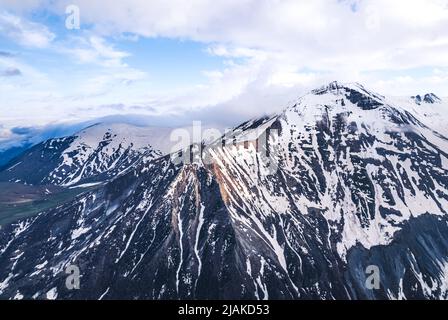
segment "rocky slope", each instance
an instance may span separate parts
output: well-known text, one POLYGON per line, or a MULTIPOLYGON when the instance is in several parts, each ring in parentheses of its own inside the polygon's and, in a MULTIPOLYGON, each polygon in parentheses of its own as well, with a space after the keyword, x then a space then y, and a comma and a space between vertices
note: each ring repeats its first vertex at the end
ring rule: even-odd
POLYGON ((332 83, 308 94, 278 115, 247 122, 224 137, 207 146, 196 145, 180 153, 155 158, 150 155, 143 156, 124 172, 104 185, 85 192, 72 201, 0 229, 0 298, 175 299, 193 298, 272 299, 448 299, 448 138, 423 122, 404 105, 397 104, 358 85, 332 83), (81 274, 79 290, 70 290, 65 286, 66 268, 76 264, 81 274), (380 287, 374 290, 366 286, 369 265, 379 269, 380 287))
POLYGON ((129 167, 145 154, 154 158, 161 156, 163 152, 168 153, 163 142, 169 138, 169 129, 159 128, 143 128, 121 124, 98 124, 83 130, 72 136, 48 140, 31 148, 10 162, 0 170, 0 181, 18 182, 33 185, 54 184, 52 185, 70 186, 83 182, 102 181, 118 174, 129 167))

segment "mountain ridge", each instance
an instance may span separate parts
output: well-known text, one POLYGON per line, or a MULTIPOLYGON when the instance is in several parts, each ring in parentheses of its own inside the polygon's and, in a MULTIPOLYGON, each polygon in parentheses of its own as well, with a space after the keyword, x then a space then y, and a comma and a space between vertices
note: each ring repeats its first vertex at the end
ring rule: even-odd
POLYGON ((5 165, 0 173, 0 180, 5 181, 21 182, 29 184, 49 184, 70 186, 78 183, 82 180, 89 182, 117 174, 128 167, 140 157, 145 156, 157 157, 162 155, 160 149, 166 149, 161 141, 169 138, 169 128, 142 128, 121 124, 94 124, 70 136, 50 139, 35 145, 5 165), (27 169, 26 164, 34 162, 42 163, 38 167, 39 171, 35 172, 33 168, 27 169))

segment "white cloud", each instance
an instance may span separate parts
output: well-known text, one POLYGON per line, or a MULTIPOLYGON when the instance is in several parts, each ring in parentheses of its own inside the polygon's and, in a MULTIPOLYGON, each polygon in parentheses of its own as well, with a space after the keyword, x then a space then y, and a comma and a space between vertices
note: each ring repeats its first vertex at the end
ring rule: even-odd
POLYGON ((305 91, 330 80, 359 81, 384 94, 406 95, 428 90, 434 91, 440 95, 448 95, 447 77, 444 71, 448 66, 448 0, 216 0, 212 1, 200 0, 156 0, 102 1, 81 0, 41 1, 27 0, 28 4, 16 1, 6 1, 5 8, 9 10, 22 10, 45 7, 63 16, 67 4, 76 4, 80 7, 82 37, 62 46, 64 51, 81 63, 91 63, 106 68, 72 91, 82 97, 79 103, 96 103, 89 96, 117 89, 117 94, 108 97, 120 100, 118 84, 145 78, 142 73, 126 65, 125 60, 129 53, 117 49, 105 39, 128 37, 160 37, 184 39, 202 42, 208 46, 208 53, 226 59, 226 68, 215 70, 203 70, 208 82, 181 90, 161 92, 137 91, 133 99, 121 97, 121 101, 100 101, 104 103, 151 103, 162 111, 204 110, 216 106, 244 116, 272 110, 305 91), (409 70, 436 68, 433 72, 419 75, 409 70))
POLYGON ((63 0, 56 2, 47 1, 48 6, 62 15, 66 5, 74 3, 80 7, 82 25, 93 23, 96 31, 105 34, 130 33, 148 37, 164 37, 189 39, 207 43, 219 43, 238 48, 255 49, 273 53, 283 53, 295 58, 297 65, 314 68, 338 70, 349 67, 365 70, 388 67, 393 68, 406 68, 430 62, 413 59, 424 55, 448 66, 448 56, 441 51, 446 48, 448 21, 448 0, 442 0, 281 0, 194 0, 188 1, 140 0, 118 1, 63 0), (425 41, 428 45, 424 47, 414 47, 420 41, 425 41), (402 63, 403 54, 408 58, 402 63))
POLYGON ((93 77, 81 81, 79 87, 74 89, 72 95, 72 99, 79 100, 94 96, 103 95, 118 89, 122 89, 132 84, 133 82, 145 79, 146 75, 144 72, 130 68, 114 68, 114 69, 100 73, 93 77))
POLYGON ((24 20, 17 16, 4 12, 0 13, 0 35, 5 36, 22 45, 29 47, 34 47, 43 48, 48 46, 52 42, 55 37, 55 35, 51 32, 44 26, 40 24, 34 23, 24 20))

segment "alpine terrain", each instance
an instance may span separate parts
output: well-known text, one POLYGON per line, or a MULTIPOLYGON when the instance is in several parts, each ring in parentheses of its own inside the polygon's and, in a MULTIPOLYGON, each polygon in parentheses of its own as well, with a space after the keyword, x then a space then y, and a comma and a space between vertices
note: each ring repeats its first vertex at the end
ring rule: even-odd
POLYGON ((140 139, 134 131, 120 130, 119 134, 100 125, 89 128, 72 137, 49 140, 26 151, 8 163, 0 173, 0 181, 37 187, 47 185, 59 190, 77 187, 76 194, 30 215, 2 225, 0 232, 0 299, 11 299, 448 299, 448 134, 446 127, 447 104, 433 93, 406 98, 388 98, 372 92, 359 85, 333 82, 300 98, 281 113, 245 122, 212 143, 195 145, 171 154, 165 149, 160 130, 153 130, 140 139), (79 270, 79 288, 70 288, 66 282, 74 266, 79 270), (370 287, 372 271, 378 270, 378 286, 370 287))

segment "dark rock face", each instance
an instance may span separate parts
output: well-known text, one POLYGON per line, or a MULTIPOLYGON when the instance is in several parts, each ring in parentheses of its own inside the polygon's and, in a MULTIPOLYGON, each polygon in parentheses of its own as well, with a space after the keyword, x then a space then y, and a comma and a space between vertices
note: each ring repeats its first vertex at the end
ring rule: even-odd
POLYGON ((424 126, 408 112, 392 106, 380 96, 356 85, 346 86, 333 83, 300 99, 294 106, 275 116, 245 123, 236 129, 229 143, 216 142, 202 150, 202 162, 175 164, 169 156, 159 157, 143 156, 122 174, 103 185, 85 192, 69 202, 0 229, 0 297, 79 299, 275 299, 447 299, 448 261, 448 155, 445 150, 448 140, 424 126), (76 265, 80 271, 80 290, 69 290, 65 285, 68 265, 76 265), (379 269, 379 289, 371 289, 366 284, 369 265, 379 269), (267 131, 268 141, 261 139, 267 131), (269 155, 262 155, 267 147, 269 155))
POLYGON ((425 94, 423 98, 422 97, 421 95, 413 96, 410 98, 414 100, 416 104, 421 105, 422 103, 426 103, 430 104, 439 103, 441 102, 441 99, 439 97, 432 93, 427 93, 429 94, 425 94))
POLYGON ((429 215, 424 215, 419 217, 410 219, 395 236, 391 244, 387 246, 378 246, 368 250, 360 246, 353 248, 348 255, 348 270, 345 275, 350 284, 351 295, 357 299, 372 299, 376 298, 387 299, 392 297, 396 299, 404 298, 421 299, 431 298, 436 299, 447 299, 448 295, 446 291, 447 280, 446 267, 438 263, 445 260, 448 254, 448 239, 444 236, 448 231, 448 221, 446 217, 437 217, 429 215), (379 266, 381 283, 379 290, 371 291, 365 291, 366 268, 369 264, 379 266))
POLYGON ((120 173, 128 168, 135 162, 144 155, 155 157, 160 156, 160 152, 149 146, 142 149, 135 148, 130 144, 120 141, 118 136, 105 129, 100 136, 94 138, 92 143, 88 144, 78 135, 67 137, 47 140, 32 147, 10 162, 0 170, 0 181, 18 182, 33 185, 43 185, 47 184, 68 186, 69 185, 99 181, 103 181, 120 173))
POLYGON ((24 182, 28 184, 34 184, 45 183, 45 181, 50 179, 49 175, 59 164, 62 152, 69 147, 71 143, 75 140, 75 137, 67 137, 69 138, 53 139, 39 144, 31 148, 17 158, 10 162, 0 173, 0 180, 3 181, 24 182))

